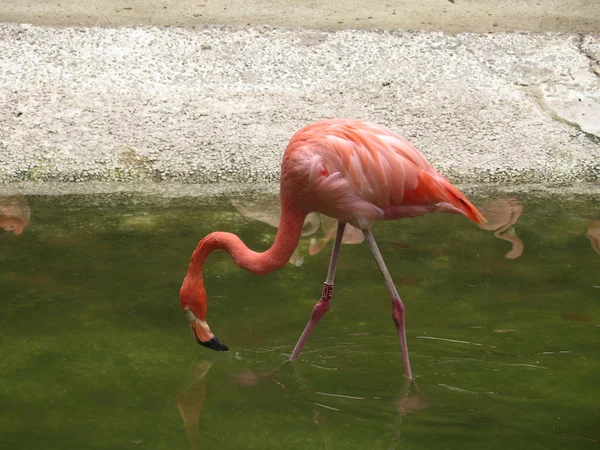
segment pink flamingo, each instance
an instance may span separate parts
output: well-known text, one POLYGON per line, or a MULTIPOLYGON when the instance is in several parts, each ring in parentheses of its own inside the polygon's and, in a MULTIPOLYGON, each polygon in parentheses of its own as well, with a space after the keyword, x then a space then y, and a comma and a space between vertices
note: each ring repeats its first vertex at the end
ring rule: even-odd
POLYGON ((463 215, 479 225, 486 220, 463 194, 433 168, 411 143, 386 128, 363 121, 350 119, 333 119, 316 122, 301 129, 291 139, 283 156, 280 180, 281 219, 274 242, 269 249, 261 253, 251 251, 234 233, 214 232, 200 240, 192 255, 188 270, 180 290, 180 304, 189 321, 196 340, 202 345, 217 351, 228 351, 228 347, 219 341, 211 331, 206 321, 207 299, 203 278, 203 267, 208 256, 215 250, 225 250, 239 267, 259 275, 264 275, 284 266, 294 251, 299 241, 305 218, 310 212, 319 212, 339 220, 328 272, 320 300, 316 303, 310 318, 289 359, 294 362, 314 327, 329 309, 341 241, 347 223, 362 230, 382 274, 392 302, 392 317, 397 330, 406 377, 412 379, 405 330, 405 307, 394 285, 371 231, 371 222, 421 216, 431 212, 445 212, 463 215))

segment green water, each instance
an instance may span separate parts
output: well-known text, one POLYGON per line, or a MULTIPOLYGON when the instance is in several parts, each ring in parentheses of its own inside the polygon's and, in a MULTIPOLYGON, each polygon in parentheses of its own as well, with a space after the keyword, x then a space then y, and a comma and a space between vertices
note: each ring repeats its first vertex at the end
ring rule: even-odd
POLYGON ((525 244, 522 254, 513 260, 504 257, 512 245, 458 216, 439 215, 375 225, 374 233, 407 308, 407 332, 411 359, 418 386, 406 390, 387 292, 367 245, 343 245, 332 305, 297 361, 265 377, 289 355, 319 296, 333 241, 314 257, 306 254, 311 237, 319 238, 322 230, 301 240, 302 267, 291 265, 262 278, 238 269, 225 254, 212 254, 205 272, 210 302, 208 319, 213 331, 232 351, 218 354, 197 345, 179 308, 178 291, 194 246, 202 236, 216 229, 236 232, 252 249, 267 249, 276 228, 241 215, 227 198, 156 198, 114 194, 110 196, 26 197, 32 220, 20 236, 0 230, 0 449, 332 449, 560 449, 597 448, 600 440, 600 257, 585 232, 600 216, 597 198, 520 198, 524 210, 511 231, 525 244))

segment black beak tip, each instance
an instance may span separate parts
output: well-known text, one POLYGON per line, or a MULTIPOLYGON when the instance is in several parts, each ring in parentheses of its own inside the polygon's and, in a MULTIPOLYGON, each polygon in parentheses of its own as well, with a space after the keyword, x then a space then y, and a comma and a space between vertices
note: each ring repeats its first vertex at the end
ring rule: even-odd
POLYGON ((217 351, 229 351, 229 347, 221 342, 218 338, 214 337, 209 340, 210 341, 203 342, 199 340, 198 339, 199 344, 210 349, 217 351))

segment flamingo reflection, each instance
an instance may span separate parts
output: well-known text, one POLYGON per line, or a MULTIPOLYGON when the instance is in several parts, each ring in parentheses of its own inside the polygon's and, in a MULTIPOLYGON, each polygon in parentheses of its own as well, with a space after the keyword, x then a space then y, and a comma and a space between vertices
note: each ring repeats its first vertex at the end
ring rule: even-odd
POLYGON ((201 448, 201 442, 198 422, 199 424, 200 415, 205 399, 206 388, 205 381, 205 377, 212 365, 210 362, 202 360, 196 363, 192 370, 191 381, 187 386, 182 387, 177 396, 177 402, 180 413, 183 420, 188 439, 193 449, 197 450, 201 448))
MULTIPOLYGON (((313 256, 320 252, 327 244, 330 240, 335 238, 337 232, 338 222, 337 220, 322 214, 317 213, 321 223, 321 227, 324 233, 324 238, 318 239, 312 236, 309 248, 309 255, 313 256)), ((360 230, 348 224, 345 228, 342 240, 342 243, 351 244, 361 244, 364 240, 364 233, 360 230)))
POLYGON ((592 247, 596 253, 600 254, 600 220, 591 220, 588 224, 587 233, 586 231, 586 236, 589 240, 592 247))
POLYGON ((0 227, 5 231, 11 232, 15 235, 20 235, 30 222, 30 209, 24 197, 20 196, 7 196, 5 197, 0 197, 0 227))
POLYGON ((504 198, 499 198, 491 200, 479 208, 480 212, 486 217, 487 223, 478 225, 484 230, 493 231, 496 238, 510 242, 512 246, 511 250, 505 254, 505 258, 510 259, 516 259, 522 255, 524 248, 524 243, 516 234, 514 227, 523 210, 523 205, 515 198, 508 197, 504 198))
MULTIPOLYGON (((297 390, 288 385, 278 381, 276 375, 290 363, 286 360, 273 369, 256 372, 249 370, 231 377, 241 385, 251 388, 256 387, 265 382, 271 382, 308 404, 312 412, 312 418, 323 440, 325 450, 332 449, 331 437, 328 428, 328 416, 340 411, 335 403, 335 398, 353 399, 360 401, 366 401, 364 397, 347 396, 333 393, 329 394, 311 389, 307 378, 293 368, 297 379, 297 390), (312 400, 318 396, 318 403, 312 400)), ((177 396, 178 407, 186 432, 189 441, 193 450, 198 450, 202 448, 201 435, 199 429, 199 422, 206 396, 206 377, 212 365, 210 361, 200 360, 194 366, 191 371, 190 380, 182 386, 177 396)), ((414 380, 405 379, 398 396, 391 399, 391 408, 396 414, 393 427, 392 439, 390 448, 397 448, 400 442, 401 426, 404 416, 427 409, 432 406, 432 402, 423 394, 414 380)))
MULTIPOLYGON (((318 254, 336 234, 337 230, 337 220, 331 218, 320 213, 312 212, 306 217, 301 235, 303 237, 311 236, 308 253, 311 256, 318 254), (320 227, 325 235, 321 238, 317 238, 314 236, 317 232, 320 227)), ((258 199, 245 201, 233 200, 231 201, 233 205, 240 213, 249 218, 263 222, 278 229, 281 211, 279 202, 277 198, 273 196, 263 196, 258 199)), ((342 243, 349 244, 358 244, 363 242, 364 238, 364 233, 351 225, 347 225, 342 239, 342 243)), ((304 256, 299 246, 294 252, 289 261, 292 265, 302 266, 304 262, 304 256)))

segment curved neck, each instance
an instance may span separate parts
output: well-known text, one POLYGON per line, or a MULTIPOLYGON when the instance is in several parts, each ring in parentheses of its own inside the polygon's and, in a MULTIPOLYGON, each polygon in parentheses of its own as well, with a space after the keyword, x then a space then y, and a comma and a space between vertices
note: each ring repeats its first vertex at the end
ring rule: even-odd
POLYGON ((229 253, 239 267, 259 275, 265 275, 284 266, 292 255, 298 244, 306 215, 299 210, 295 210, 283 207, 278 230, 273 244, 269 249, 261 253, 250 250, 237 235, 225 232, 215 232, 208 235, 198 243, 190 264, 190 269, 201 273, 205 261, 209 254, 216 250, 223 250, 229 253))
POLYGON ((229 253, 234 261, 239 267, 259 275, 264 275, 280 268, 286 264, 296 248, 299 241, 306 213, 299 208, 287 205, 282 200, 282 209, 278 232, 272 245, 269 249, 261 253, 250 250, 237 235, 224 232, 215 232, 208 235, 199 242, 192 255, 188 270, 181 289, 180 298, 182 308, 190 307, 196 316, 205 321, 206 314, 206 295, 203 278, 203 267, 208 256, 215 250, 223 250, 229 253))

